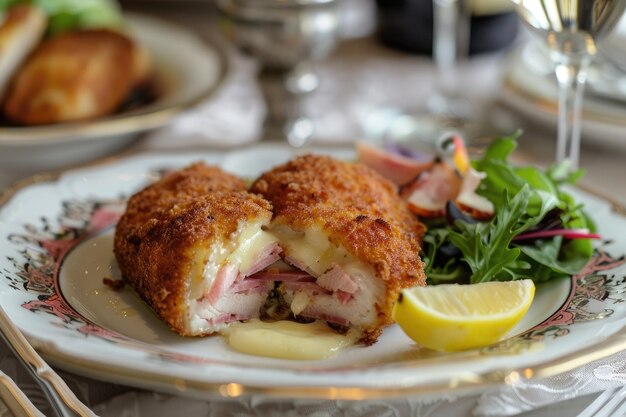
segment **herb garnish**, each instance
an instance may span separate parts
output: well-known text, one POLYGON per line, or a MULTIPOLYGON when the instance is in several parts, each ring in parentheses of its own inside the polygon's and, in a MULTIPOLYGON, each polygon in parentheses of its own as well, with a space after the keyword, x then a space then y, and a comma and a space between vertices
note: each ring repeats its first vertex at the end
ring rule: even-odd
POLYGON ((430 284, 450 282, 476 283, 530 278, 537 282, 542 282, 556 277, 575 274, 586 264, 592 255, 593 249, 590 239, 565 239, 560 235, 531 239, 513 239, 525 232, 552 229, 596 229, 579 205, 560 187, 565 183, 574 183, 583 175, 581 170, 568 175, 567 165, 554 166, 545 172, 533 166, 516 167, 508 162, 509 155, 516 149, 518 133, 510 137, 500 138, 492 143, 481 158, 472 162, 473 168, 487 174, 476 191, 494 204, 495 216, 489 222, 468 222, 457 218, 452 224, 439 220, 427 223, 429 230, 424 239, 422 256, 426 264, 425 271, 430 284))

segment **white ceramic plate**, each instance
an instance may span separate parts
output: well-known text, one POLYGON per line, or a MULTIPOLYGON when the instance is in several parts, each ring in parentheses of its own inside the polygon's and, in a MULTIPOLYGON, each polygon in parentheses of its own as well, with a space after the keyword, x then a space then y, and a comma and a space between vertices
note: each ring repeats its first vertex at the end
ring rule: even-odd
MULTIPOLYGON (((545 126, 556 127, 558 107, 558 89, 552 67, 546 55, 537 42, 532 41, 524 45, 510 55, 505 63, 503 86, 501 92, 501 98, 522 115, 545 126)), ((600 60, 590 68, 588 83, 583 103, 582 128, 583 141, 588 144, 606 145, 615 148, 626 149, 626 74, 607 62, 600 60)), ((625 35, 622 42, 626 39, 625 35)))
POLYGON ((0 181, 3 175, 31 173, 56 168, 91 159, 117 150, 136 138, 139 133, 164 125, 183 111, 211 95, 221 83, 226 71, 226 61, 222 52, 216 45, 205 42, 183 28, 157 19, 129 13, 125 18, 129 29, 134 38, 149 50, 155 68, 157 85, 165 91, 152 103, 133 110, 90 121, 34 127, 0 127, 0 181))
MULTIPOLYGON (((448 355, 418 348, 396 325, 386 328, 378 343, 371 347, 355 346, 330 359, 318 361, 294 361, 249 356, 230 350, 221 337, 184 338, 172 333, 127 287, 118 292, 103 284, 103 278, 120 279, 112 251, 113 226, 124 208, 124 198, 155 178, 163 169, 180 167, 198 158, 249 178, 291 157, 293 151, 284 147, 264 145, 238 151, 169 155, 141 155, 100 166, 71 171, 50 182, 33 184, 16 192, 0 211, 0 302, 10 317, 47 359, 60 367, 100 379, 192 396, 220 395, 234 397, 251 393, 276 396, 355 399, 440 393, 445 390, 481 388, 489 384, 512 382, 517 378, 552 375, 626 348, 626 260, 615 258, 626 253, 626 220, 604 201, 586 194, 577 193, 599 223, 600 232, 613 243, 604 243, 593 261, 580 276, 540 285, 529 313, 504 342, 485 348, 448 355)), ((352 150, 325 150, 339 157, 353 158, 352 150)))

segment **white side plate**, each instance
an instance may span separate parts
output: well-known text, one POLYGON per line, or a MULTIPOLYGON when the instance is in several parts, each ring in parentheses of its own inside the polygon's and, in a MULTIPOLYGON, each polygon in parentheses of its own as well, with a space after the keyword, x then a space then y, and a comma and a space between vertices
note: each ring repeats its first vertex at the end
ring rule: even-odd
POLYGON ((89 160, 119 150, 136 138, 139 133, 164 125, 185 110, 210 96, 221 83, 226 72, 226 62, 223 52, 215 45, 208 44, 183 28, 154 18, 129 13, 125 18, 132 35, 150 51, 154 66, 156 82, 163 92, 154 102, 133 110, 89 121, 33 127, 12 127, 0 126, 0 186, 13 178, 89 160))

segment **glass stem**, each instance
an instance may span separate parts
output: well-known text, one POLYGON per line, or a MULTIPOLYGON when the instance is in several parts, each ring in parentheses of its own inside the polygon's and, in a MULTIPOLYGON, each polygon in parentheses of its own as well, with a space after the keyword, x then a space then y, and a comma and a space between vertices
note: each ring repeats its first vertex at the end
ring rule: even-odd
POLYGON ((439 93, 445 96, 450 96, 455 94, 457 89, 456 69, 461 57, 467 57, 469 50, 470 24, 470 17, 467 8, 468 0, 433 0, 434 14, 433 41, 433 58, 437 69, 438 85, 439 93))
POLYGON ((460 63, 467 58, 469 52, 470 30, 470 16, 468 6, 470 0, 433 0, 434 15, 433 38, 433 57, 436 68, 436 89, 429 99, 427 105, 432 113, 452 117, 468 117, 470 110, 467 100, 460 97, 458 92, 459 88, 459 83, 457 70, 460 63))
POLYGON ((556 66, 556 75, 559 87, 559 106, 557 139, 556 158, 557 164, 568 160, 570 170, 576 170, 579 165, 581 130, 581 114, 583 97, 587 76, 587 72, 590 61, 590 57, 585 57, 579 60, 574 61, 568 57, 563 57, 556 66))

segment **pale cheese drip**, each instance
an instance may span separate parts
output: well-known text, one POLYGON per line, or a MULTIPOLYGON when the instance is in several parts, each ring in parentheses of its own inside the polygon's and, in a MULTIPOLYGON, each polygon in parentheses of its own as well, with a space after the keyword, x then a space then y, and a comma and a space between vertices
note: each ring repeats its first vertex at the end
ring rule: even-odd
POLYGON ((345 335, 336 333, 323 322, 318 321, 307 324, 298 323, 289 321, 263 322, 257 319, 253 319, 243 323, 235 323, 228 328, 224 334, 231 348, 245 354, 283 359, 302 360, 319 360, 329 358, 336 355, 341 349, 354 344, 357 339, 349 333, 345 335))

